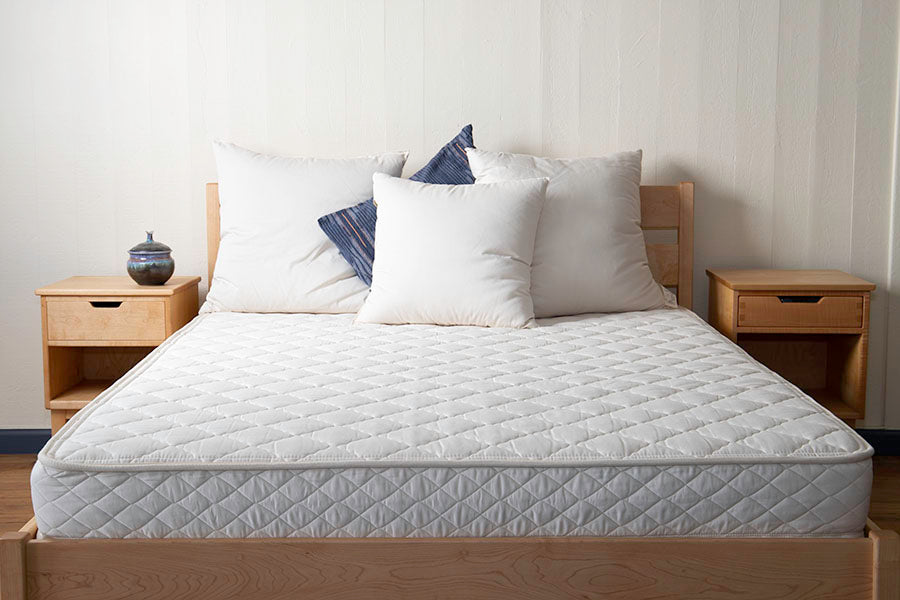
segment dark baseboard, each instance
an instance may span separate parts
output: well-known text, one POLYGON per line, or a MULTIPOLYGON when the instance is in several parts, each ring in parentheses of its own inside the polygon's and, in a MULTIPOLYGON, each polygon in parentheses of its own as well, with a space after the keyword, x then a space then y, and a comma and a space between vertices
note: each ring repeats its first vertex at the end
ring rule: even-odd
POLYGON ((859 429, 856 431, 874 447, 876 455, 889 456, 900 456, 900 430, 896 429, 859 429))
POLYGON ((30 454, 37 453, 47 442, 50 438, 50 429, 0 429, 0 454, 30 454))

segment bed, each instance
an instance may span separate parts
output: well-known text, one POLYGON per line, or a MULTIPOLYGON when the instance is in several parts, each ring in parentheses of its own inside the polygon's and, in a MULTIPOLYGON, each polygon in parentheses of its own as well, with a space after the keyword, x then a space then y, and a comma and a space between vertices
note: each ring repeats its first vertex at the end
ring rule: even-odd
MULTIPOLYGON (((757 363, 691 313, 692 184, 641 188, 643 227, 678 230, 678 243, 647 245, 652 269, 659 283, 676 288, 680 309, 548 319, 532 330, 501 331, 472 327, 352 326, 350 315, 204 314, 179 332, 72 420, 42 451, 31 479, 37 520, 0 543, 2 597, 273 598, 439 597, 518 598, 616 597, 896 598, 900 541, 867 520, 872 450, 855 433, 787 382, 757 363)), ((207 187, 210 270, 215 261, 218 231, 216 187, 207 187)))

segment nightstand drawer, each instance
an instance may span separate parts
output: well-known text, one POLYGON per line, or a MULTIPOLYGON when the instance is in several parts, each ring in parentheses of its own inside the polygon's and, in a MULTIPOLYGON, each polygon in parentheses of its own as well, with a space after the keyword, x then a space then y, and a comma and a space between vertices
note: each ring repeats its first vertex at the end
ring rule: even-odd
POLYGON ((847 296, 773 295, 740 295, 738 302, 738 327, 833 328, 861 328, 863 324, 863 296, 851 295, 847 296))
POLYGON ((120 299, 104 297, 66 299, 62 298, 48 298, 46 304, 48 341, 136 341, 159 342, 166 338, 166 304, 165 300, 120 299))

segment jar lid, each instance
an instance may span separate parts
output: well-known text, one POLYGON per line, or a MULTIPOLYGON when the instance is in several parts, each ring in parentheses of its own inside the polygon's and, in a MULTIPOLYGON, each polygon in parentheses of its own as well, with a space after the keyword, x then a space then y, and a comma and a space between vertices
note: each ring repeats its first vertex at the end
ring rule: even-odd
POLYGON ((162 253, 171 252, 171 248, 165 244, 153 240, 153 231, 146 231, 147 237, 146 241, 136 245, 129 250, 130 253, 144 254, 157 253, 162 253))

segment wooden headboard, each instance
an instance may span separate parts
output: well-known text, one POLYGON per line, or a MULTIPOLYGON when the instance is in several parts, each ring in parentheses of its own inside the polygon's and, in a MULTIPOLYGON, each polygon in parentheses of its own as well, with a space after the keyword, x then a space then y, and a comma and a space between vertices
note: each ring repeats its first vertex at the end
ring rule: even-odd
MULTIPOLYGON (((673 243, 647 243, 647 252, 650 268, 656 281, 667 287, 675 288, 679 305, 692 309, 693 233, 693 182, 684 182, 674 186, 640 186, 642 229, 647 230, 673 230, 677 232, 677 241, 673 243)), ((208 183, 206 187, 207 213, 208 279, 211 283, 218 250, 220 226, 218 189, 218 183, 208 183)))

